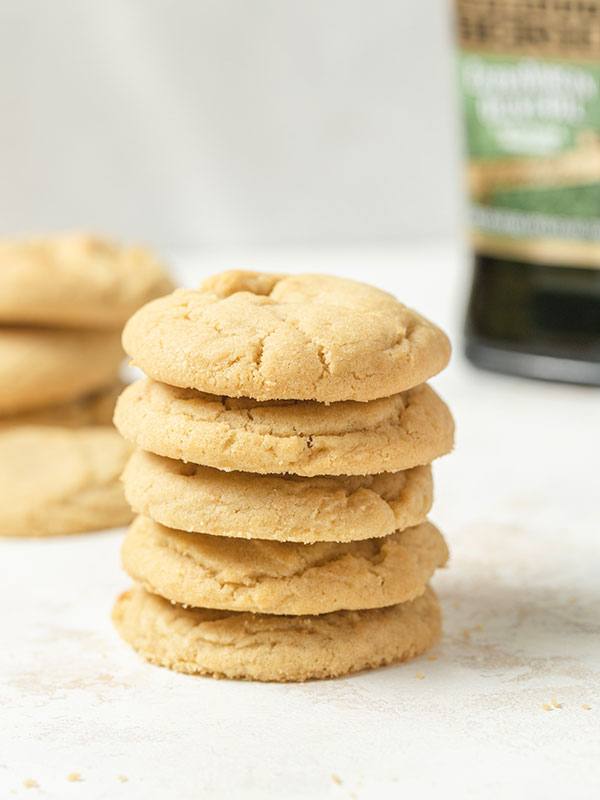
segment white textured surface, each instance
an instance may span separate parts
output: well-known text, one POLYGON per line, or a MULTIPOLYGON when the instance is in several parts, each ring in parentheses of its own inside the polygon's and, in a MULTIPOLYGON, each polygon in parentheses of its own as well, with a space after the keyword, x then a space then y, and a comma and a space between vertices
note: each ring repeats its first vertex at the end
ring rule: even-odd
POLYGON ((453 554, 450 568, 435 578, 445 614, 445 637, 428 659, 334 681, 294 685, 259 685, 180 676, 141 662, 111 628, 108 616, 114 596, 129 583, 118 565, 120 531, 48 541, 0 541, 1 683, 0 797, 95 798, 387 798, 407 796, 457 798, 597 798, 600 794, 599 754, 600 732, 600 515, 599 511, 600 393, 595 390, 529 382, 476 372, 464 364, 456 336, 461 282, 452 252, 434 250, 210 258, 180 260, 179 275, 191 286, 204 271, 234 266, 342 271, 389 288, 455 332, 456 351, 451 368, 433 382, 454 409, 458 427, 456 453, 437 463, 434 519, 447 534, 453 554), (562 708, 546 712, 541 707, 555 697, 562 708), (80 772, 82 783, 69 783, 68 774, 80 772), (28 777, 40 787, 25 789, 28 777))

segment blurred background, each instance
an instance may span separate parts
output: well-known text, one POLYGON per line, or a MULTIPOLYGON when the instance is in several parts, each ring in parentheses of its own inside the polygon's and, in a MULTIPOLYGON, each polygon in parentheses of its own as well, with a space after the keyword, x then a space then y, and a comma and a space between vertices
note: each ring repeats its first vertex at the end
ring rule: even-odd
POLYGON ((45 3, 41 0, 0 0, 0 45, 4 68, 0 72, 0 216, 4 235, 82 228, 129 240, 140 240, 161 248, 325 244, 357 244, 447 241, 456 237, 461 202, 451 4, 437 0, 303 0, 174 0, 94 0, 45 3))

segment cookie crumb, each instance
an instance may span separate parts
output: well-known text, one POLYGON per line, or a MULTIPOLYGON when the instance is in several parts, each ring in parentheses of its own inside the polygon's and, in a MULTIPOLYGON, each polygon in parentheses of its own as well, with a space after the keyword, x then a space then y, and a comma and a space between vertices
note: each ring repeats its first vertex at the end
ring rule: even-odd
POLYGON ((582 704, 581 708, 584 710, 591 710, 591 707, 587 704, 582 704))
POLYGON ((81 781, 81 774, 77 772, 72 772, 67 776, 67 780, 71 782, 77 782, 81 781))
POLYGON ((569 604, 574 605, 576 601, 576 597, 572 597, 574 596, 568 598, 568 600, 569 604))
POLYGON ((552 701, 552 706, 557 709, 560 709, 561 707, 561 706, 557 701, 555 697, 553 697, 551 703, 552 701))
POLYGON ((417 673, 415 677, 420 680, 423 680, 424 678, 423 674, 421 673, 417 673))
POLYGON ((480 624, 476 626, 475 625, 475 630, 479 631, 483 631, 484 630, 484 626, 480 624))
POLYGON ((427 656, 427 660, 432 661, 433 661, 437 660, 437 656, 433 655, 429 655, 431 656, 427 656))
POLYGON ((461 631, 461 635, 466 639, 469 639, 471 635, 471 631, 465 628, 461 631))
POLYGON ((39 785, 36 780, 32 779, 33 778, 28 778, 23 781, 23 785, 27 788, 37 788, 40 786, 39 785))
POLYGON ((118 776, 118 780, 121 782, 126 782, 128 781, 128 777, 122 774, 118 776))
POLYGON ((545 711, 550 711, 552 710, 550 705, 549 705, 545 703, 543 704, 542 705, 542 709, 545 711))
POLYGON ((341 779, 335 774, 332 774, 332 779, 337 785, 341 785, 342 783, 341 779))

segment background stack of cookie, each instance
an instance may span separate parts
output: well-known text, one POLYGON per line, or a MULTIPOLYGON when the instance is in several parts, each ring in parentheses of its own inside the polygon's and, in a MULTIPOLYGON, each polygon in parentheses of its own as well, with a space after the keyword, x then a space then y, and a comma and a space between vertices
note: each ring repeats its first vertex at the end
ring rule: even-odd
POLYGON ((0 535, 41 535, 71 533, 123 524, 131 519, 118 479, 130 450, 112 426, 111 419, 116 398, 123 387, 118 374, 123 355, 119 336, 124 322, 140 305, 173 289, 161 265, 142 248, 124 248, 84 235, 63 235, 50 238, 21 241, 0 241, 0 486, 0 535))
POLYGON ((286 681, 334 676, 413 657, 431 647, 441 632, 440 610, 428 579, 448 559, 444 538, 426 518, 432 502, 431 460, 451 450, 454 425, 446 405, 424 381, 447 365, 450 343, 439 329, 386 293, 356 282, 323 276, 227 272, 206 280, 199 291, 179 290, 140 309, 125 326, 124 348, 149 377, 127 387, 117 403, 115 422, 122 435, 138 446, 124 473, 126 496, 139 515, 127 532, 123 548, 123 564, 137 584, 117 600, 112 617, 121 635, 150 661, 184 672, 249 679, 286 681))

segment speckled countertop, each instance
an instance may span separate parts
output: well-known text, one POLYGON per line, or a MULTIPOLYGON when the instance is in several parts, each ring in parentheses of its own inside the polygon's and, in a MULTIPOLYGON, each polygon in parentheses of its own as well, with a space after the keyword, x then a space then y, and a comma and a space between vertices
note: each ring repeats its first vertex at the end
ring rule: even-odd
MULTIPOLYGON (((0 797, 57 798, 301 798, 392 798, 415 795, 421 798, 597 798, 600 793, 600 396, 599 390, 537 383, 476 372, 463 362, 458 344, 451 367, 433 382, 457 416, 457 451, 435 465, 436 497, 432 519, 446 532, 452 552, 451 564, 434 579, 445 613, 445 637, 428 658, 344 679, 300 685, 266 685, 185 677, 146 664, 120 641, 107 618, 114 598, 129 582, 119 568, 120 531, 41 541, 0 541, 1 646, 0 653, 0 797)), ((456 340, 465 275, 451 249, 414 249, 182 256, 174 262, 182 283, 193 286, 205 273, 227 267, 328 271, 365 279, 392 291, 446 327, 456 340)))

